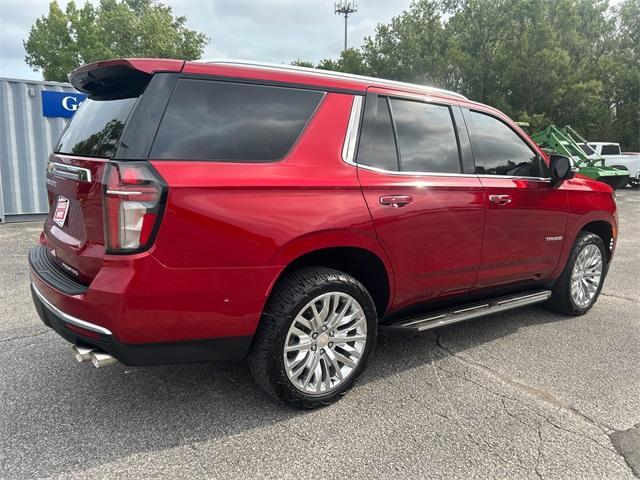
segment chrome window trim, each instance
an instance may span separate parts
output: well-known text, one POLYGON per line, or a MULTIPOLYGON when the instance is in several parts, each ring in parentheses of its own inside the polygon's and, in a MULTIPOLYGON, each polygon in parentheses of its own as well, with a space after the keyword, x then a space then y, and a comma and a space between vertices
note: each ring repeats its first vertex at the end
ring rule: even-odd
POLYGON ((545 182, 550 182, 551 178, 538 177, 520 176, 495 175, 487 174, 476 174, 480 178, 499 178, 512 179, 525 180, 545 182))
POLYGON ((355 154, 362 110, 363 100, 362 96, 357 95, 353 97, 353 100, 348 124, 342 151, 342 158, 345 163, 352 165, 356 165, 355 160, 355 154))
POLYGON ((56 307, 49 301, 43 295, 33 283, 31 283, 32 288, 37 297, 42 301, 45 307, 58 316, 65 322, 87 330, 106 335, 111 336, 112 332, 105 328, 85 321, 72 316, 62 311, 56 307))
POLYGON ((84 182, 91 183, 92 179, 91 171, 89 169, 60 163, 51 161, 49 161, 47 165, 47 171, 53 175, 60 177, 84 182))
POLYGON ((416 176, 448 177, 477 178, 493 178, 519 180, 523 180, 543 182, 550 182, 550 178, 535 177, 515 176, 481 174, 450 173, 428 172, 391 171, 376 167, 344 161, 349 164, 349 165, 379 173, 395 175, 416 176))
POLYGON ((480 174, 456 173, 422 172, 394 171, 384 169, 363 164, 356 163, 355 158, 358 135, 361 126, 362 112, 364 97, 359 95, 354 96, 342 151, 342 160, 347 164, 354 167, 368 170, 379 173, 395 175, 416 176, 441 177, 483 178, 495 178, 525 180, 543 182, 550 182, 550 178, 537 177, 515 176, 480 174))
POLYGON ((372 171, 379 173, 395 175, 414 176, 434 176, 443 177, 441 176, 450 177, 465 177, 469 178, 472 177, 476 178, 479 176, 475 174, 451 173, 425 172, 396 171, 392 171, 371 166, 362 164, 355 164, 354 162, 353 166, 364 169, 372 171))

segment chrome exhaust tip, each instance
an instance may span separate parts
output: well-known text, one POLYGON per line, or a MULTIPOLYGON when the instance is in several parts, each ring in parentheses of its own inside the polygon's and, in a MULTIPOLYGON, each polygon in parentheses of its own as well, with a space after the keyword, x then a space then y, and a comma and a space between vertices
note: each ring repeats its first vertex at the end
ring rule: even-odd
POLYGON ((74 345, 72 348, 72 352, 75 359, 80 363, 86 363, 91 361, 90 354, 96 349, 94 348, 85 347, 74 345))
POLYGON ((90 358, 93 366, 97 368, 101 368, 109 366, 117 363, 118 361, 112 356, 104 352, 98 351, 92 351, 90 354, 90 358))

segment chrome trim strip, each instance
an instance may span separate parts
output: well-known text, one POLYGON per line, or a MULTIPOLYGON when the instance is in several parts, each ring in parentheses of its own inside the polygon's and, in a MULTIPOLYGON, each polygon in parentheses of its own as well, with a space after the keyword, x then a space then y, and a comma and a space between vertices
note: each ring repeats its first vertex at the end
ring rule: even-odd
POLYGON ((105 328, 85 321, 72 316, 60 310, 48 301, 32 282, 31 287, 36 295, 48 309, 58 316, 65 322, 87 330, 106 335, 111 336, 112 332, 105 328))
POLYGON ((428 322, 438 320, 446 317, 446 315, 445 314, 441 314, 432 317, 422 318, 403 324, 404 328, 418 323, 428 322))
POLYGON ((363 100, 363 96, 354 96, 344 143, 343 145, 342 156, 343 161, 348 164, 355 165, 355 151, 361 115, 363 100))
POLYGON ((477 305, 460 309, 456 310, 453 311, 453 314, 457 314, 469 312, 477 310, 490 308, 490 304, 486 302, 486 304, 477 305))
POLYGON ((55 162, 49 161, 47 167, 47 171, 53 175, 60 177, 71 179, 84 182, 91 183, 92 179, 91 171, 89 169, 55 162))
POLYGON ((524 180, 543 182, 550 182, 551 178, 535 177, 498 175, 480 174, 432 172, 392 171, 355 162, 355 150, 357 142, 357 138, 360 127, 364 97, 355 94, 352 105, 348 124, 342 151, 342 158, 345 163, 352 166, 383 174, 413 176, 448 177, 477 178, 492 178, 524 180))
POLYGON ((498 306, 504 305, 511 304, 525 300, 530 300, 539 297, 543 300, 549 299, 550 293, 546 291, 542 292, 538 292, 528 295, 511 298, 497 302, 498 306))
POLYGON ((138 191, 130 191, 114 190, 108 189, 105 193, 112 195, 142 195, 143 193, 144 192, 138 191))
POLYGON ((550 178, 535 177, 515 176, 498 175, 478 174, 453 173, 435 172, 420 172, 398 171, 391 171, 363 164, 359 164, 354 162, 345 161, 345 163, 360 168, 380 173, 393 175, 416 176, 447 177, 486 178, 508 179, 517 180, 524 180, 542 182, 550 182, 550 178))
POLYGON ((511 179, 528 180, 533 181, 550 182, 551 178, 538 177, 520 176, 497 175, 483 174, 477 174, 477 177, 482 178, 490 178, 511 179))
POLYGON ((476 178, 479 176, 475 174, 451 173, 425 172, 394 171, 391 171, 363 164, 359 164, 354 162, 346 162, 348 164, 358 168, 364 169, 378 173, 388 174, 392 175, 415 176, 449 177, 459 177, 476 178))

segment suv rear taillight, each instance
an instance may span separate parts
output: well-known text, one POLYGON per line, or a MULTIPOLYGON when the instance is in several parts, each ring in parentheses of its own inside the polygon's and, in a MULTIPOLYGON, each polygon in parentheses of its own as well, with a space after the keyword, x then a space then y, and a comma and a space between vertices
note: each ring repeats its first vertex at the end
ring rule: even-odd
POLYGON ((161 178, 147 162, 128 162, 126 163, 109 163, 105 170, 103 184, 103 201, 105 232, 105 242, 107 253, 132 253, 144 250, 151 246, 158 228, 166 194, 166 187, 161 178))

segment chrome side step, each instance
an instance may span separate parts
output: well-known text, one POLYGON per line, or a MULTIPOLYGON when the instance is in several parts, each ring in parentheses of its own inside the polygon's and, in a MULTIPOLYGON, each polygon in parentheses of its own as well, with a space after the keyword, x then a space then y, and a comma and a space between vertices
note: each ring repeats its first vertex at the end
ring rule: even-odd
POLYGON ((501 297, 477 303, 462 306, 452 309, 435 312, 423 317, 414 317, 400 320, 394 323, 380 326, 381 331, 392 333, 416 333, 476 318, 543 302, 549 299, 551 295, 551 290, 540 290, 501 297))

